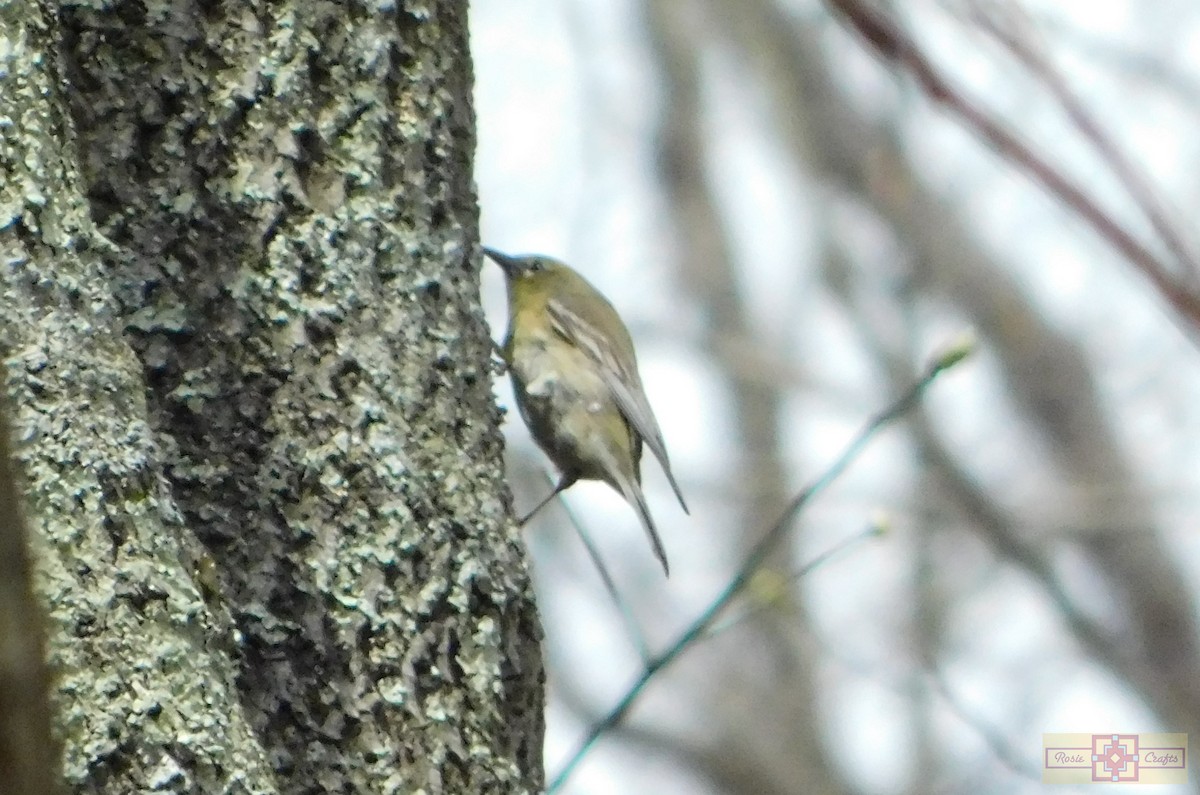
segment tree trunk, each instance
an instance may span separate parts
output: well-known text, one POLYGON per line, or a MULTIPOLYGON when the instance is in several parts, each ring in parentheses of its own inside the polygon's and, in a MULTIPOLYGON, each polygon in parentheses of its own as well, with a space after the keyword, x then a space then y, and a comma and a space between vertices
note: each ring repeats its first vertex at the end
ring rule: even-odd
POLYGON ((1 330, 42 589, 50 609, 50 641, 66 779, 77 792, 313 793, 520 792, 540 789, 543 721, 540 634, 519 534, 510 519, 491 380, 490 343, 478 301, 476 207, 470 168, 474 145, 465 1, 374 5, 324 2, 43 5, 0 1, 0 30, 9 41, 2 90, 0 220, 5 322, 1 330))

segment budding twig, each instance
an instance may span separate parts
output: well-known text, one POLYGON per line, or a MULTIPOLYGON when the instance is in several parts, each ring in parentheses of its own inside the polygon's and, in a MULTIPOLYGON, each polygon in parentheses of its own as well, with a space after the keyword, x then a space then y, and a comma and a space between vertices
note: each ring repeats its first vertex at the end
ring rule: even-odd
POLYGON ((579 746, 550 783, 546 791, 548 795, 559 790, 598 739, 622 721, 651 680, 706 634, 720 614, 745 587, 793 525, 794 519, 809 502, 833 483, 863 451, 869 442, 883 429, 909 410, 941 373, 962 361, 973 349, 972 341, 964 338, 936 358, 927 371, 908 391, 871 419, 821 475, 799 493, 786 507, 778 519, 751 550, 733 578, 707 608, 662 652, 648 661, 639 676, 613 708, 601 719, 593 724, 579 746))

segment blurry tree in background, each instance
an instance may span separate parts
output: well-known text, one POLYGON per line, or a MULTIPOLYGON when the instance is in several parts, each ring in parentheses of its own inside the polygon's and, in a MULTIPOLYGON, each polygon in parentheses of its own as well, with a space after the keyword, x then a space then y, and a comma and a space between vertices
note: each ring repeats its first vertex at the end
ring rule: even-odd
MULTIPOLYGON (((1190 219, 1196 216, 1200 11, 1192 4, 834 0, 647 0, 643 3, 525 2, 476 11, 485 239, 507 249, 549 249, 588 273, 633 320, 651 391, 695 518, 660 518, 674 574, 668 583, 655 578, 632 519, 602 492, 568 495, 572 518, 605 549, 642 640, 610 604, 573 543, 566 512, 549 508, 532 530, 539 566, 554 691, 547 764, 551 772, 640 670, 644 660, 701 609, 784 504, 870 413, 911 381, 936 346, 965 326, 975 330, 984 355, 945 384, 817 506, 742 602, 756 611, 697 646, 653 685, 628 720, 591 754, 564 791, 594 790, 746 793, 1038 791, 1043 731, 1179 731, 1200 742, 1196 509, 1200 496, 1200 275, 1190 219), (888 513, 892 534, 795 581, 788 573, 868 522, 879 507, 888 513), (535 174, 521 146, 543 158, 535 174), (576 193, 577 218, 562 209, 576 193)), ((521 504, 547 488, 541 477, 516 491, 521 504)), ((538 458, 519 456, 514 469, 536 472, 538 458)))

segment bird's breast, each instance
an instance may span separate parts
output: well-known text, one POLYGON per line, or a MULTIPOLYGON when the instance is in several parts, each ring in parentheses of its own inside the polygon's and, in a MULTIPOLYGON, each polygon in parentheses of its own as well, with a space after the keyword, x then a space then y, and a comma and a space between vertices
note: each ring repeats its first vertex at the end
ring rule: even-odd
POLYGON ((608 388, 589 359, 575 347, 556 337, 535 337, 514 340, 510 365, 524 392, 531 398, 565 400, 584 405, 591 412, 602 411, 609 400, 608 388))
POLYGON ((551 331, 545 336, 534 334, 517 335, 509 340, 510 367, 519 409, 535 440, 560 469, 583 479, 603 479, 615 485, 620 479, 635 479, 641 443, 631 431, 594 362, 578 349, 551 331))

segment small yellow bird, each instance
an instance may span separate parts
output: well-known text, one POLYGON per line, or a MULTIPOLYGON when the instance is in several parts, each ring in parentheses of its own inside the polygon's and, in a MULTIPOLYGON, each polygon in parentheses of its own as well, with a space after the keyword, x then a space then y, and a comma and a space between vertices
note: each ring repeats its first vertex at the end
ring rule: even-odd
POLYGON ((610 303, 578 273, 557 260, 542 256, 510 256, 486 247, 482 250, 505 271, 509 306, 509 328, 503 351, 513 382, 518 408, 536 442, 562 473, 555 490, 522 519, 522 524, 556 496, 579 480, 602 480, 620 493, 637 512, 666 575, 670 573, 667 558, 641 489, 640 463, 643 441, 658 459, 684 511, 689 511, 672 473, 662 435, 642 387, 632 341, 626 327, 610 303))

